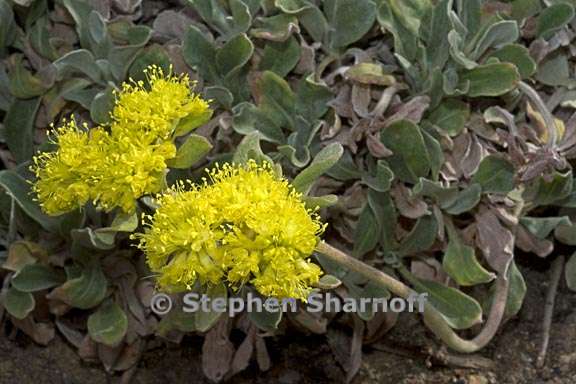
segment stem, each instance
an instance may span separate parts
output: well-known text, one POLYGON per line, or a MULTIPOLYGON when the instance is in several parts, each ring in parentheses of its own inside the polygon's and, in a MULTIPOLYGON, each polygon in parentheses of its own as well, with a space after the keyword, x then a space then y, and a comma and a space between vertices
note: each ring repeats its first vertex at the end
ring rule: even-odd
POLYGON ((547 148, 554 148, 557 143, 557 129, 555 121, 550 111, 545 104, 537 92, 529 85, 522 81, 518 83, 518 87, 535 105, 541 114, 547 127, 548 131, 548 139, 547 148))
POLYGON ((559 282, 561 278, 565 260, 564 256, 560 256, 553 261, 551 269, 552 268, 550 285, 548 290, 545 305, 545 310, 543 322, 543 331, 541 347, 537 358, 536 365, 539 368, 543 368, 545 361, 549 342, 555 299, 559 282))
MULTIPOLYGON (((447 323, 439 311, 428 302, 425 303, 424 314, 424 321, 427 327, 450 348, 458 352, 467 353, 475 352, 484 347, 494 336, 502 320, 507 299, 509 281, 503 276, 498 276, 495 282, 496 290, 493 303, 485 325, 481 332, 474 338, 469 341, 458 336, 447 323)), ((352 257, 322 241, 317 245, 316 250, 334 262, 349 269, 386 288, 396 295, 405 299, 417 293, 400 281, 377 269, 359 260, 352 257)))
POLYGON ((7 240, 7 246, 9 246, 15 241, 17 236, 16 217, 16 201, 14 196, 11 196, 11 206, 9 220, 9 224, 7 240))

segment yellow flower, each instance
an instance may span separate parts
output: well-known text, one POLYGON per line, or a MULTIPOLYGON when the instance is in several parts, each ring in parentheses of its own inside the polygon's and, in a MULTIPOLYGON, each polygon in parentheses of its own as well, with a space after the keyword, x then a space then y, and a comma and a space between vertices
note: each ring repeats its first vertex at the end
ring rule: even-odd
POLYGON ((158 140, 165 140, 169 139, 179 121, 186 118, 199 119, 208 119, 211 114, 208 103, 199 96, 190 92, 190 81, 188 75, 175 76, 171 72, 165 75, 161 67, 153 65, 144 70, 147 76, 147 82, 141 81, 131 81, 123 84, 121 91, 116 94, 117 100, 111 116, 115 122, 112 126, 112 135, 123 135, 147 143, 152 143, 158 140))
POLYGON ((224 233, 218 225, 218 213, 211 205, 208 197, 195 188, 184 192, 181 185, 158 197, 160 207, 152 217, 145 217, 151 224, 145 234, 138 235, 141 239, 139 247, 145 251, 150 269, 160 274, 159 283, 162 287, 172 291, 178 291, 186 288, 190 289, 198 276, 202 283, 210 282, 215 283, 221 279, 223 271, 220 267, 221 251, 217 246, 221 241, 224 233))
POLYGON ((283 297, 290 297, 306 299, 310 290, 309 286, 318 282, 318 279, 322 272, 319 266, 311 262, 300 259, 294 260, 280 257, 270 261, 268 265, 261 274, 260 274, 253 280, 253 284, 260 293, 266 296, 283 297), (298 276, 297 280, 293 276, 298 276))
POLYGON ((84 206, 88 201, 92 201, 98 208, 109 211, 117 207, 128 213, 133 212, 136 206, 136 199, 147 194, 158 193, 164 186, 164 178, 166 171, 166 160, 174 157, 176 153, 176 146, 171 142, 145 146, 134 145, 127 139, 114 139, 101 126, 90 130, 86 127, 81 131, 73 120, 54 131, 59 149, 55 152, 43 153, 35 157, 32 169, 37 179, 32 188, 42 209, 49 215, 58 215, 84 206))
POLYGON ((173 158, 176 154, 176 146, 171 142, 166 142, 159 144, 144 146, 135 145, 129 140, 111 141, 108 151, 107 156, 101 160, 100 166, 93 175, 94 182, 94 188, 92 192, 92 198, 98 207, 106 211, 119 207, 125 212, 130 213, 135 210, 137 199, 143 195, 159 193, 165 185, 164 178, 167 169, 166 160, 173 158))
POLYGON ((318 266, 308 261, 324 228, 317 215, 305 207, 301 197, 286 180, 277 176, 269 163, 258 165, 254 160, 243 166, 226 164, 211 171, 208 179, 200 186, 190 185, 191 190, 184 190, 183 183, 158 197, 159 207, 153 216, 146 216, 147 228, 144 234, 135 235, 140 241, 138 246, 145 252, 150 269, 159 275, 158 282, 161 288, 171 291, 178 291, 191 288, 197 281, 201 284, 214 283, 224 280, 235 289, 249 282, 263 295, 284 298, 306 299, 313 284, 317 283, 322 272, 318 266))
POLYGON ((151 66, 146 70, 148 83, 138 82, 124 83, 121 92, 117 93, 116 105, 113 110, 111 126, 104 128, 100 127, 89 130, 86 123, 81 131, 73 120, 55 131, 57 137, 58 151, 51 153, 42 153, 35 157, 32 169, 38 178, 33 188, 41 207, 47 214, 58 215, 81 207, 91 200, 100 209, 110 211, 118 207, 128 214, 136 209, 136 200, 142 196, 160 192, 164 187, 164 180, 167 169, 166 161, 176 156, 176 148, 171 139, 174 129, 183 121, 192 126, 198 125, 211 116, 208 103, 190 91, 190 82, 188 76, 165 75, 159 67, 151 66))
POLYGON ((53 142, 59 146, 58 152, 41 153, 33 159, 34 163, 31 169, 36 174, 37 180, 31 190, 36 193, 41 208, 50 215, 58 215, 73 210, 82 206, 90 199, 91 187, 88 176, 97 171, 99 162, 105 155, 105 150, 107 143, 107 133, 100 128, 94 129, 88 132, 88 127, 84 126, 82 131, 77 125, 75 120, 67 121, 62 127, 51 130, 50 134, 55 136, 53 142))

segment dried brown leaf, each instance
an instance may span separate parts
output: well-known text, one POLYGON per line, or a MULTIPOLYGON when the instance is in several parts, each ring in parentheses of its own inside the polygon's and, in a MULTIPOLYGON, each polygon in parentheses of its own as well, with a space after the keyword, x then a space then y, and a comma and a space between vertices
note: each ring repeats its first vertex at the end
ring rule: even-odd
POLYGON ((408 188, 402 184, 396 184, 391 190, 391 194, 396 204, 396 207, 401 215, 412 219, 416 219, 421 217, 430 213, 428 206, 421 198, 417 197, 411 197, 408 188))
POLYGON ((320 313, 313 313, 306 310, 299 306, 298 312, 294 313, 289 313, 290 319, 294 321, 301 326, 306 330, 318 334, 325 334, 327 330, 328 320, 320 313))
POLYGON ((447 282, 449 278, 445 271, 443 270, 442 265, 438 260, 430 258, 424 259, 416 259, 411 261, 410 268, 412 274, 421 279, 425 280, 434 281, 443 284, 447 282))
POLYGON ((255 345, 255 341, 257 332, 257 328, 252 325, 249 329, 244 339, 236 351, 233 358, 231 366, 231 370, 228 376, 231 376, 246 369, 249 364, 254 351, 255 345))
POLYGON ((423 115, 429 107, 430 103, 430 98, 427 96, 416 96, 410 100, 397 106, 391 108, 393 114, 385 119, 384 127, 379 127, 382 129, 396 121, 401 120, 407 120, 417 124, 422 120, 423 115))
POLYGON ((264 338, 258 334, 256 337, 256 355, 257 361, 259 368, 263 371, 267 371, 271 366, 271 362, 264 338))
POLYGON ((475 215, 477 226, 477 236, 476 240, 478 246, 482 251, 489 265, 500 274, 506 274, 510 264, 513 259, 514 243, 515 238, 511 231, 502 225, 496 214, 491 209, 485 209, 484 211, 475 215))
POLYGON ((125 344, 113 367, 115 371, 125 371, 137 365, 145 349, 145 343, 143 339, 137 338, 133 343, 125 344))
POLYGON ((53 339, 55 335, 55 331, 54 326, 50 323, 36 322, 32 316, 28 316, 22 320, 11 317, 11 320, 13 324, 31 338, 35 342, 41 345, 47 345, 53 339))
POLYGON ((369 107, 372 99, 371 90, 369 85, 357 84, 352 85, 351 101, 354 111, 359 117, 364 118, 370 118, 371 114, 370 115, 369 107))
POLYGON ((189 27, 194 22, 189 17, 182 13, 171 10, 165 10, 158 15, 154 20, 153 24, 154 38, 166 41, 172 39, 176 39, 181 40, 189 27))
POLYGON ((64 320, 58 318, 55 322, 56 326, 60 332, 66 339, 69 342, 76 348, 80 348, 86 336, 76 329, 67 324, 64 320))
POLYGON ((366 322, 366 333, 364 337, 364 344, 369 344, 377 341, 381 338, 396 325, 398 318, 398 313, 390 311, 377 311, 372 319, 366 322))
POLYGON ((520 225, 517 227, 516 236, 516 244, 518 248, 525 252, 533 253, 541 257, 545 257, 552 253, 554 249, 554 244, 550 240, 544 239, 539 239, 532 234, 527 229, 520 225))
POLYGON ((217 323, 208 331, 205 337, 202 349, 202 369, 207 378, 215 382, 221 381, 230 370, 235 351, 235 349, 229 338, 229 316, 221 316, 217 323))
POLYGON ((98 362, 98 352, 97 343, 95 343, 89 335, 85 335, 83 340, 78 349, 78 353, 81 358, 85 361, 90 362, 98 362))

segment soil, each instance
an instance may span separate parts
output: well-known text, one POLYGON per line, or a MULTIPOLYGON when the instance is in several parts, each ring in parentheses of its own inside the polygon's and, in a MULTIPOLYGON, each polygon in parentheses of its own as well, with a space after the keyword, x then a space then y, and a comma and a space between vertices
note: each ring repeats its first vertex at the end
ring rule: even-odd
MULTIPOLYGON (((538 271, 521 267, 528 284, 528 291, 523 308, 517 317, 506 323, 491 344, 477 355, 491 360, 494 365, 491 369, 468 369, 438 365, 420 353, 426 345, 433 345, 433 340, 414 314, 405 314, 394 328, 376 344, 364 347, 362 367, 352 384, 395 383, 406 384, 495 384, 576 384, 576 295, 568 290, 562 282, 557 296, 546 366, 536 369, 535 362, 542 334, 541 327, 549 275, 546 270, 538 271), (393 353, 381 350, 397 349, 393 353)), ((0 384, 25 384, 126 383, 127 376, 109 375, 99 366, 82 362, 73 348, 59 336, 47 347, 37 346, 21 335, 10 339, 5 335, 0 335, 0 384)), ((273 366, 266 372, 260 372, 255 363, 247 370, 228 381, 235 383, 342 383, 346 375, 334 358, 324 336, 291 336, 267 339, 273 366)), ((130 383, 210 383, 202 375, 199 338, 191 338, 176 346, 157 348, 146 352, 131 376, 130 383)))

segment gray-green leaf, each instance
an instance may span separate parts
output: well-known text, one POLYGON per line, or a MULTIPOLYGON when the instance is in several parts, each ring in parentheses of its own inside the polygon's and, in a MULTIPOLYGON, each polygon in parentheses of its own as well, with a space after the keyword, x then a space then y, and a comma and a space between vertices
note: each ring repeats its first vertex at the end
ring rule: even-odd
POLYGON ((68 280, 62 285, 54 289, 50 295, 55 297, 74 307, 82 309, 89 309, 99 304, 105 297, 107 289, 107 280, 101 268, 99 260, 96 255, 86 260, 82 267, 78 276, 74 276, 68 280))
POLYGON ((450 287, 431 281, 417 280, 419 281, 412 281, 417 291, 421 293, 429 293, 428 302, 439 311, 442 316, 451 327, 455 329, 466 329, 481 322, 482 318, 482 309, 480 305, 476 300, 457 289, 450 287))
POLYGON ((469 211, 475 207, 479 202, 481 198, 482 188, 479 184, 472 184, 472 185, 461 191, 457 193, 453 200, 441 205, 441 208, 451 215, 458 215, 469 211))
POLYGON ((33 310, 35 306, 35 302, 34 298, 32 294, 28 292, 23 292, 11 286, 6 292, 3 302, 4 307, 8 313, 18 319, 23 319, 27 317, 33 310))
POLYGON ((46 230, 56 232, 59 228, 59 219, 44 214, 34 200, 30 190, 30 184, 18 174, 12 171, 4 170, 0 172, 0 186, 4 188, 9 195, 13 197, 26 214, 36 221, 46 230))
POLYGON ((179 147, 175 158, 167 161, 168 167, 181 169, 185 169, 190 167, 206 156, 213 146, 207 138, 192 133, 180 147, 179 147))
POLYGON ((557 227, 562 226, 570 226, 572 225, 569 218, 566 216, 561 217, 524 217, 520 219, 520 223, 530 232, 538 238, 543 239, 547 238, 557 227))
POLYGON ((324 8, 324 12, 327 18, 329 26, 329 46, 335 49, 343 48, 355 42, 364 36, 371 29, 376 17, 376 4, 371 0, 325 0, 323 4, 324 8))
POLYGON ((516 21, 504 20, 491 24, 489 27, 478 41, 472 55, 473 59, 478 59, 490 48, 498 48, 506 44, 513 43, 518 39, 519 35, 518 25, 517 25, 516 21))
POLYGON ((464 87, 467 83, 469 87, 467 93, 470 97, 493 96, 500 96, 515 89, 520 80, 520 76, 515 65, 508 63, 494 63, 479 66, 469 71, 464 72, 460 77, 460 86, 464 87))
POLYGON ((34 147, 33 143, 34 135, 34 124, 37 112, 40 105, 41 98, 35 98, 23 100, 15 98, 11 104, 4 119, 4 130, 6 143, 17 162, 20 163, 31 159, 34 152, 34 147))
POLYGON ((97 311, 92 314, 88 317, 87 324, 88 332, 91 338, 95 341, 111 347, 118 345, 122 340, 127 332, 128 324, 127 316, 120 306, 115 302, 110 300, 100 306, 97 311))
POLYGON ((366 204, 356 224, 354 235, 354 244, 353 255, 357 257, 361 256, 375 248, 379 240, 380 230, 379 223, 369 204, 366 204))
POLYGON ((554 33, 570 22, 574 16, 574 7, 565 3, 557 3, 545 8, 538 17, 537 22, 536 35, 541 38, 548 39, 553 36, 554 33))
POLYGON ((474 248, 466 245, 462 242, 456 230, 450 225, 448 225, 449 239, 449 243, 444 255, 442 264, 443 268, 450 277, 455 280, 457 284, 464 286, 470 286, 490 282, 497 276, 485 269, 478 261, 475 254, 474 248))
POLYGON ((529 51, 525 46, 518 44, 509 44, 497 50, 488 56, 488 58, 496 58, 500 61, 510 63, 515 65, 522 79, 530 78, 536 71, 537 65, 530 55, 529 51))
POLYGON ((387 159, 391 169, 399 180, 415 184, 420 177, 426 177, 430 171, 430 161, 427 147, 419 127, 413 123, 407 120, 401 120, 391 124, 381 132, 381 142, 395 154, 387 159))
POLYGON ((514 187, 514 179, 515 173, 513 165, 508 160, 494 155, 490 155, 482 160, 477 172, 473 177, 472 182, 480 184, 484 193, 509 193, 514 187))
MULTIPOLYGON (((208 306, 208 311, 204 311, 201 307, 196 313, 195 319, 196 329, 201 332, 206 332, 217 322, 220 317, 224 312, 213 310, 209 304, 208 306)), ((211 285, 207 288, 206 295, 210 300, 210 304, 216 299, 223 299, 225 304, 227 297, 227 287, 222 283, 218 283, 220 284, 211 285)))
POLYGON ((458 99, 446 99, 433 111, 431 113, 429 117, 430 122, 438 127, 449 135, 451 136, 455 136, 461 133, 470 116, 470 108, 468 104, 458 99))
POLYGON ((324 148, 315 156, 310 165, 299 173, 294 179, 292 183, 296 190, 305 194, 307 194, 316 180, 338 162, 343 153, 343 148, 341 144, 337 143, 333 143, 324 148))
POLYGON ((23 292, 34 292, 50 288, 58 285, 64 282, 63 276, 50 267, 40 264, 30 264, 25 266, 13 276, 12 281, 12 286, 23 292))

